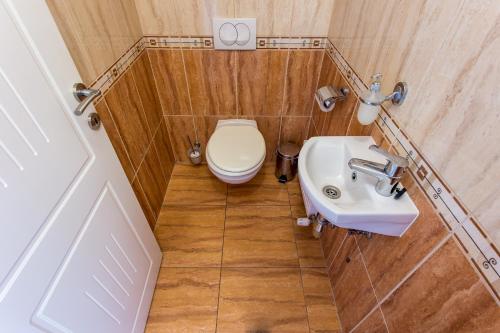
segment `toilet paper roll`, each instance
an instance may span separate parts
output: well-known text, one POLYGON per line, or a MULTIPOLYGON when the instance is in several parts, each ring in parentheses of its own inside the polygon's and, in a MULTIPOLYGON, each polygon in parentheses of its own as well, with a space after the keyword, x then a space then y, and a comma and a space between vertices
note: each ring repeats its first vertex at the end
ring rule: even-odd
POLYGON ((335 91, 333 91, 331 86, 325 86, 317 90, 315 94, 315 98, 319 106, 321 111, 325 112, 329 112, 332 111, 335 105, 335 98, 336 94, 335 91))

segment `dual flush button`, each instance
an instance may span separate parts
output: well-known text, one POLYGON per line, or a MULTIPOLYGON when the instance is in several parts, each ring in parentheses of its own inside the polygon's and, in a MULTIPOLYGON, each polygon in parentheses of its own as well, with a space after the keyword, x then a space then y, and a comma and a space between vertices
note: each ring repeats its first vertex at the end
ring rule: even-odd
POLYGON ((215 49, 238 50, 254 50, 256 47, 256 19, 235 19, 213 18, 214 45, 215 49))

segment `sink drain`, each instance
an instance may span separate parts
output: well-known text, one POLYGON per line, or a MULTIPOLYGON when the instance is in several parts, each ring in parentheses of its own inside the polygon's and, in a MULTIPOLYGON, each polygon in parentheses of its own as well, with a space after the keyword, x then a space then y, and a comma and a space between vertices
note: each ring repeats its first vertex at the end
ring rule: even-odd
POLYGON ((323 192, 328 198, 332 199, 336 199, 340 198, 341 194, 341 193, 340 189, 334 186, 330 185, 325 185, 322 190, 323 192))

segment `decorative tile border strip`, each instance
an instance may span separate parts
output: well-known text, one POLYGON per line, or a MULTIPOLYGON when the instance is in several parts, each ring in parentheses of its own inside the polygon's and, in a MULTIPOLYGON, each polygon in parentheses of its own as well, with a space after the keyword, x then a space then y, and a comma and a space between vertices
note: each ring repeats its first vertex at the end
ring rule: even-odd
MULTIPOLYGON (((383 107, 376 124, 391 144, 393 149, 399 154, 406 157, 410 162, 410 170, 421 187, 451 232, 473 264, 476 269, 483 277, 490 288, 492 293, 496 298, 497 303, 500 303, 500 265, 499 267, 500 255, 498 249, 466 208, 422 155, 406 134, 389 115, 383 107)), ((358 97, 367 86, 349 65, 332 43, 328 41, 326 49, 327 53, 351 85, 358 97)))
MULTIPOLYGON (((257 49, 325 49, 327 42, 327 37, 322 37, 257 37, 257 49)), ((157 48, 184 48, 207 49, 213 49, 213 37, 205 36, 173 36, 145 36, 146 47, 157 48)))
POLYGON ((139 56, 146 47, 146 42, 145 44, 144 38, 141 38, 120 57, 111 67, 94 81, 90 86, 92 88, 101 90, 101 96, 94 102, 96 105, 105 93, 112 85, 130 66, 139 56))

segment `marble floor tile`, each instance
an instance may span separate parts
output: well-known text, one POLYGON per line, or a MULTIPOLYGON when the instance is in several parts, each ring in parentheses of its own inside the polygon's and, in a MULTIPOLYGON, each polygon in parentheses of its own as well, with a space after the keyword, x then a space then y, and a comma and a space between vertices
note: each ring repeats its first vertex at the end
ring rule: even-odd
POLYGON ((155 235, 164 254, 162 263, 162 267, 217 267, 221 264, 225 214, 225 206, 200 206, 193 210, 186 209, 186 206, 163 206, 158 219, 155 230, 155 235))
POLYGON ((302 333, 309 331, 307 314, 301 286, 300 270, 287 268, 228 268, 223 268, 221 276, 221 282, 219 302, 219 309, 217 327, 217 332, 298 332, 302 333))
POLYGON ((167 332, 215 332, 216 323, 220 276, 220 268, 162 268, 159 275, 152 303, 146 328, 146 333, 167 332))
POLYGON ((216 178, 210 171, 206 165, 196 166, 184 165, 176 164, 173 171, 167 190, 164 202, 165 205, 226 205, 227 185, 216 178))
POLYGON ((228 267, 296 267, 299 265, 290 214, 290 208, 287 206, 239 206, 226 208, 226 221, 224 239, 223 266, 228 267))

